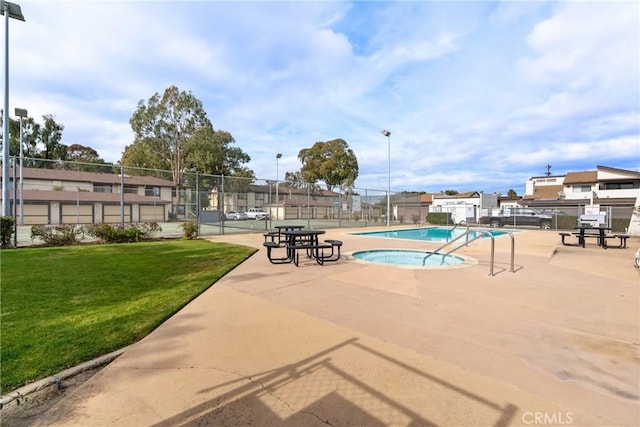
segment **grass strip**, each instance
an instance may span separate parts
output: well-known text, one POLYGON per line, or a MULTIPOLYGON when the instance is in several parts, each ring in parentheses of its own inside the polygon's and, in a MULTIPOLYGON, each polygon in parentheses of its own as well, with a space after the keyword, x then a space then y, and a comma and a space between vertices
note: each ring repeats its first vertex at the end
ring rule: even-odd
POLYGON ((34 381, 131 344, 142 338, 255 252, 255 248, 198 240, 178 240, 129 244, 98 245, 3 250, 0 255, 0 315, 1 329, 0 370, 2 394, 34 381))

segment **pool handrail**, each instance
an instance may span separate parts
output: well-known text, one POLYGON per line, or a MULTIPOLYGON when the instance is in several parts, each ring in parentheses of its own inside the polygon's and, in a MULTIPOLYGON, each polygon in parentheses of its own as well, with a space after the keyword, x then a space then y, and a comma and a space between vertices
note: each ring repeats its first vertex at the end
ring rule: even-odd
POLYGON ((455 251, 482 237, 483 234, 487 234, 491 239, 490 266, 490 271, 489 275, 494 277, 494 266, 495 244, 495 239, 492 233, 488 231, 484 230, 473 230, 479 234, 470 240, 465 243, 456 247, 448 252, 442 255, 443 259, 455 251))
MULTIPOLYGON (((424 266, 427 258, 434 254, 441 255, 444 263, 444 258, 462 247, 463 247, 486 234, 491 238, 490 268, 490 276, 494 276, 495 244, 495 239, 493 234, 486 230, 472 230, 479 234, 470 240, 469 241, 468 236, 471 232, 468 225, 465 233, 446 243, 434 251, 426 255, 423 259, 423 266, 424 266), (467 241, 444 254, 438 253, 440 250, 464 236, 467 236, 467 241)), ((515 273, 514 265, 515 253, 515 238, 512 232, 506 231, 504 232, 509 235, 511 239, 511 243, 510 272, 515 273)))
MULTIPOLYGON (((453 243, 463 237, 468 235, 470 231, 470 227, 469 224, 466 224, 466 228, 465 232, 451 240, 442 245, 435 250, 427 254, 423 259, 423 265, 424 267, 426 263, 426 259, 430 257, 432 255, 436 254, 441 250, 447 246, 453 243)), ((459 224, 456 224, 451 230, 453 231, 459 224)))

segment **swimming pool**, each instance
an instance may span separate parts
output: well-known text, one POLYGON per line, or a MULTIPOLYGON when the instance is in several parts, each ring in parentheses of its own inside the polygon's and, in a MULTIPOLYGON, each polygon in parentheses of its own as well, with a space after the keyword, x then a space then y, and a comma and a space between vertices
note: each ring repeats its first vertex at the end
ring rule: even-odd
POLYGON ((399 249, 375 249, 373 250, 365 250, 353 252, 351 255, 357 260, 374 263, 400 266, 423 267, 446 267, 464 264, 466 259, 462 257, 453 255, 448 255, 444 256, 440 254, 421 250, 399 249))
MULTIPOLYGON (((447 242, 465 233, 467 228, 437 227, 426 227, 424 228, 418 228, 388 231, 366 232, 353 233, 357 235, 387 238, 417 240, 435 242, 447 242)), ((471 230, 469 234, 469 240, 478 237, 484 238, 489 237, 482 233, 471 230)), ((508 232, 493 230, 483 230, 481 231, 489 232, 495 237, 506 234, 508 232)))

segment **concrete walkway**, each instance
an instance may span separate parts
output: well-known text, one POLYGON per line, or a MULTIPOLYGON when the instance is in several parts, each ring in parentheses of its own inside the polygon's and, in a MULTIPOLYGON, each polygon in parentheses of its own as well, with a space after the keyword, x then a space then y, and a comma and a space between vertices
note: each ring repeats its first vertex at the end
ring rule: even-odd
POLYGON ((509 238, 496 238, 496 276, 489 276, 489 239, 474 242, 458 253, 476 260, 460 268, 420 269, 364 264, 347 255, 357 249, 386 248, 435 249, 439 244, 349 235, 353 230, 329 230, 325 237, 344 240, 345 259, 333 264, 270 265, 262 247, 262 236, 236 235, 209 239, 259 247, 260 251, 158 328, 56 404, 37 425, 96 426, 267 425, 355 425, 528 426, 533 425, 640 426, 640 363, 639 300, 640 271, 633 266, 633 256, 640 244, 640 238, 630 239, 628 249, 602 249, 592 244, 584 248, 562 246, 557 232, 533 230, 516 234, 516 273, 509 272, 509 238))

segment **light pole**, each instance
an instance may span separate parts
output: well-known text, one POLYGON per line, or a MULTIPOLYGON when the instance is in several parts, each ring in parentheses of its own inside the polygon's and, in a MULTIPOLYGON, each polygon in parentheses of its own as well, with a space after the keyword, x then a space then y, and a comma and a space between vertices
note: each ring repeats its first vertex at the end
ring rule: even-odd
POLYGON ((9 183, 9 80, 8 76, 9 72, 9 62, 8 57, 9 45, 8 41, 9 37, 9 18, 17 19, 21 21, 25 21, 19 5, 2 0, 0 0, 0 14, 5 16, 5 34, 4 57, 4 98, 3 121, 3 147, 2 170, 2 216, 10 216, 9 183))
POLYGON ((388 138, 388 185, 387 202, 386 225, 389 226, 390 224, 390 182, 391 170, 390 147, 390 138, 391 132, 387 130, 382 130, 381 133, 388 138))
POLYGON ((20 162, 19 179, 19 188, 20 210, 20 225, 23 225, 24 211, 23 183, 23 122, 23 118, 27 118, 28 114, 26 109, 15 108, 15 115, 20 118, 20 123, 19 158, 20 162))
POLYGON ((276 178, 275 182, 276 192, 276 220, 280 219, 279 218, 279 199, 278 188, 279 168, 279 160, 282 156, 282 154, 281 153, 277 153, 276 158, 276 178))

